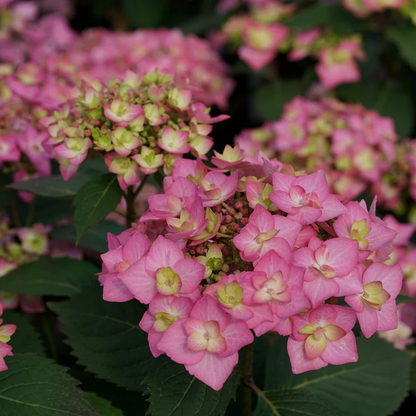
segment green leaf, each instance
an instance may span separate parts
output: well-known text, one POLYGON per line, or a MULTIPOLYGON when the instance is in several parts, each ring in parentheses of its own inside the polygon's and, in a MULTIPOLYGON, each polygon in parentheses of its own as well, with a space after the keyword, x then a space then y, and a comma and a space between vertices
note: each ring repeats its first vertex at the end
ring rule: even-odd
POLYGON ((270 121, 278 119, 283 111, 283 105, 292 100, 296 96, 302 94, 302 86, 300 81, 288 80, 290 81, 269 83, 260 86, 256 91, 254 97, 254 105, 257 112, 262 119, 270 121))
POLYGON ((405 61, 414 69, 416 69, 416 51, 415 47, 416 43, 416 27, 412 26, 395 25, 391 25, 386 31, 386 35, 387 39, 393 43, 398 47, 400 54, 405 61))
POLYGON ((414 357, 412 361, 411 368, 411 374, 410 383, 410 387, 414 394, 416 395, 416 358, 414 357))
POLYGON ((340 34, 350 33, 365 29, 368 25, 367 22, 357 19, 341 5, 331 4, 327 4, 310 7, 298 13, 291 19, 285 23, 288 27, 302 31, 312 29, 322 25, 332 27, 340 34))
POLYGON ((78 363, 99 377, 134 391, 143 391, 143 386, 139 385, 147 373, 147 360, 153 359, 148 346, 147 334, 139 328, 138 324, 145 309, 137 300, 123 303, 112 303, 102 300, 102 289, 97 285, 83 288, 81 293, 74 296, 69 300, 57 303, 48 303, 49 307, 59 315, 59 319, 63 326, 63 331, 68 337, 66 343, 72 347, 74 356, 78 358, 78 363))
POLYGON ((138 3, 137 0, 121 0, 121 3, 124 14, 134 29, 139 28, 149 28, 161 26, 165 15, 167 11, 167 2, 164 0, 142 0, 138 3))
MULTIPOLYGON (((79 242, 80 247, 92 249, 100 253, 104 253, 108 250, 107 233, 111 233, 117 235, 121 233, 125 228, 112 221, 103 221, 87 230, 79 242)), ((76 237, 76 231, 74 226, 70 225, 66 225, 60 227, 54 228, 50 236, 57 240, 75 243, 76 237)))
POLYGON ((70 371, 70 375, 81 382, 82 388, 84 391, 93 393, 111 402, 113 406, 121 410, 124 416, 132 416, 145 415, 149 404, 145 399, 143 395, 137 393, 118 386, 113 383, 98 378, 90 372, 86 371, 80 366, 74 365, 70 371))
POLYGON ((148 374, 143 382, 147 387, 144 394, 150 394, 150 405, 147 413, 157 416, 216 416, 220 413, 225 411, 230 400, 235 398, 236 390, 241 378, 241 372, 238 365, 234 370, 220 391, 216 391, 189 374, 183 366, 171 361, 166 355, 152 361, 152 363, 148 368, 148 374))
POLYGON ((54 224, 62 219, 66 219, 72 217, 74 212, 74 209, 72 201, 70 202, 64 199, 48 198, 38 196, 29 206, 28 210, 33 210, 33 214, 31 219, 30 224, 34 224, 40 222, 43 224, 54 224))
POLYGON ((0 372, 0 413, 9 416, 56 416, 63 415, 86 416, 99 416, 87 401, 83 397, 83 392, 75 386, 79 383, 74 379, 66 374, 66 369, 53 363, 52 360, 29 354, 16 355, 7 359, 8 371, 0 372))
POLYGON ((80 292, 82 286, 87 285, 97 280, 95 274, 99 271, 95 265, 89 262, 65 258, 44 258, 37 261, 21 265, 16 269, 11 271, 0 279, 0 291, 15 293, 67 296, 80 292))
POLYGON ((76 238, 77 244, 87 229, 103 220, 110 212, 114 210, 120 201, 123 194, 118 184, 116 175, 110 173, 98 176, 92 179, 83 186, 79 191, 75 199, 75 219, 77 226, 76 238))
POLYGON ((407 394, 409 387, 410 366, 411 358, 409 353, 396 349, 390 344, 376 336, 369 339, 362 337, 357 338, 359 358, 358 362, 339 366, 329 365, 322 369, 297 375, 292 374, 286 348, 286 340, 282 337, 278 337, 275 343, 268 353, 266 383, 266 389, 293 389, 298 391, 307 390, 324 399, 334 409, 334 414, 343 411, 350 415, 357 416, 387 416, 396 410, 407 394))
POLYGON ((98 396, 94 393, 88 392, 84 394, 86 399, 90 404, 97 412, 101 416, 124 416, 121 410, 113 406, 109 401, 98 396))
POLYGON ((71 198, 76 196, 77 192, 89 179, 88 175, 77 174, 68 181, 66 181, 59 175, 45 177, 41 177, 8 185, 8 188, 26 192, 37 195, 54 198, 71 198))
POLYGON ((396 300, 397 305, 398 304, 405 303, 414 303, 416 302, 416 298, 404 295, 399 294, 396 300))
POLYGON ((333 415, 341 416, 345 414, 341 411, 334 413, 334 409, 325 400, 309 391, 299 391, 291 389, 287 390, 266 391, 261 394, 259 398, 259 403, 265 403, 260 410, 256 411, 256 416, 300 416, 304 415, 311 416, 335 416, 333 415))
POLYGON ((42 356, 45 355, 45 351, 39 335, 34 326, 32 326, 24 316, 18 312, 7 310, 5 310, 2 316, 2 318, 5 324, 12 324, 16 325, 16 330, 12 337, 12 340, 9 345, 12 345, 14 354, 35 353, 42 356))

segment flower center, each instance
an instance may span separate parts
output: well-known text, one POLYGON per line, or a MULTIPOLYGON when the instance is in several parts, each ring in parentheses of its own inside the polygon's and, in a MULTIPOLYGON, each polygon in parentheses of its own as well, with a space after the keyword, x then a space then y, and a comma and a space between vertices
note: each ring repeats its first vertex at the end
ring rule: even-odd
POLYGON ((371 231, 371 227, 369 227, 366 219, 362 219, 358 221, 354 221, 351 226, 350 237, 353 239, 357 240, 359 244, 359 249, 364 250, 368 249, 369 244, 368 239, 365 239, 370 232, 371 231))
POLYGON ((174 272, 172 268, 168 267, 161 267, 156 272, 157 288, 159 292, 163 295, 173 295, 179 293, 182 286, 181 278, 174 272))
POLYGON ((371 282, 367 284, 363 287, 363 291, 362 298, 365 304, 379 311, 380 311, 383 304, 389 300, 390 296, 388 292, 383 288, 382 282, 378 281, 374 281, 376 282, 371 282))

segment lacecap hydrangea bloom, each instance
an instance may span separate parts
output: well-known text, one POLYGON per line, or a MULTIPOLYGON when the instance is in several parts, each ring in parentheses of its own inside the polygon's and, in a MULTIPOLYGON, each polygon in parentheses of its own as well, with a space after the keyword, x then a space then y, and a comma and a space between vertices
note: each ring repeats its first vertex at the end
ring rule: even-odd
POLYGON ((395 329, 399 323, 395 300, 402 286, 401 266, 385 264, 393 250, 392 242, 398 233, 375 215, 375 201, 369 210, 364 201, 344 204, 338 195, 331 193, 323 170, 307 175, 260 152, 247 157, 238 145, 233 148, 227 146, 222 154, 215 152, 209 169, 202 160, 177 159, 171 175, 164 179, 164 192, 149 197, 149 209, 132 227, 118 236, 109 234, 109 251, 102 255, 103 269, 99 277, 105 300, 119 303, 135 299, 148 306, 139 326, 148 333, 149 346, 154 356, 165 354, 175 361, 184 365, 188 372, 214 389, 220 390, 238 361, 238 350, 253 342, 253 338, 272 331, 288 337, 288 351, 294 373, 358 361, 354 330, 357 319, 365 338, 377 332, 395 329), (340 297, 345 297, 346 307, 337 304, 340 297))
POLYGON ((191 153, 195 156, 204 157, 213 145, 213 139, 208 136, 212 129, 212 123, 228 119, 225 115, 210 117, 208 108, 201 102, 194 101, 192 87, 177 88, 173 75, 157 70, 140 76, 128 70, 123 79, 117 79, 103 84, 98 81, 83 84, 81 95, 64 103, 52 116, 44 118, 41 122, 47 127, 50 135, 43 143, 46 150, 51 153, 59 163, 62 176, 67 180, 75 174, 79 166, 86 158, 90 150, 104 153, 104 159, 110 172, 117 174, 118 180, 122 190, 141 182, 140 172, 146 175, 154 174, 161 166, 166 174, 170 174, 176 160, 186 154, 191 153))

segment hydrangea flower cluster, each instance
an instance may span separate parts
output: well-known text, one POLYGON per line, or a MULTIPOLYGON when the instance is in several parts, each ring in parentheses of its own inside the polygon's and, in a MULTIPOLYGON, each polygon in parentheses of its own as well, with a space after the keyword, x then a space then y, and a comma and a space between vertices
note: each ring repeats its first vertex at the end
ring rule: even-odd
POLYGON ((295 11, 294 5, 288 5, 278 1, 249 1, 249 13, 232 16, 226 22, 221 32, 216 35, 215 39, 219 44, 229 41, 238 47, 238 56, 254 70, 259 71, 275 59, 278 52, 288 53, 288 59, 292 61, 300 60, 309 56, 319 59, 316 68, 316 72, 321 82, 325 88, 330 89, 343 83, 358 82, 361 76, 356 60, 363 60, 365 56, 362 47, 361 39, 358 35, 346 36, 337 35, 333 30, 323 30, 318 28, 302 32, 291 31, 284 23, 285 19, 293 15, 295 11))
MULTIPOLYGON (((16 66, 26 62, 39 67, 38 76, 55 81, 54 88, 79 86, 83 80, 93 81, 97 79, 104 83, 112 79, 122 77, 127 69, 137 72, 150 72, 157 68, 174 72, 184 88, 188 81, 195 87, 194 94, 197 100, 207 105, 216 105, 222 108, 226 108, 235 83, 226 76, 228 68, 210 42, 193 35, 185 35, 178 30, 158 29, 140 30, 129 32, 118 32, 102 29, 93 29, 77 34, 69 25, 63 14, 67 14, 69 7, 68 1, 53 2, 46 0, 39 5, 34 2, 22 2, 11 0, 1 0, 0 5, 0 20, 2 24, 0 35, 0 62, 8 63, 16 66), (54 13, 45 14, 38 19, 41 10, 54 13)), ((25 84, 33 84, 33 79, 30 83, 25 79, 25 84)))
MULTIPOLYGON (((82 259, 82 250, 68 243, 54 240, 52 245, 48 234, 51 232, 51 226, 46 226, 39 223, 29 227, 12 228, 7 217, 2 217, 0 212, 0 278, 23 264, 31 262, 45 256, 54 257, 68 257, 82 259)), ((45 311, 42 296, 34 295, 14 294, 1 292, 0 297, 2 306, 7 309, 15 309, 20 305, 23 311, 32 313, 45 311)))
MULTIPOLYGON (((382 219, 389 227, 397 232, 397 235, 392 242, 394 249, 390 255, 390 259, 387 262, 388 265, 399 265, 403 271, 404 280, 401 294, 412 297, 416 297, 416 246, 409 241, 416 230, 416 226, 412 224, 405 224, 398 222, 396 218, 392 215, 388 215, 382 219)), ((411 337, 413 332, 416 332, 416 303, 404 303, 399 306, 399 324, 396 330, 380 333, 379 335, 395 345, 398 349, 405 349, 407 345, 415 343, 415 339, 411 337)))
POLYGON ((349 199, 354 199, 367 188, 379 197, 379 203, 390 209, 400 208, 403 197, 407 197, 407 191, 414 200, 416 195, 414 186, 408 186, 416 170, 415 148, 412 141, 399 144, 393 122, 389 117, 381 117, 377 112, 356 104, 345 104, 337 100, 324 98, 318 101, 297 97, 285 105, 283 115, 278 121, 266 124, 258 129, 243 131, 235 140, 249 155, 261 150, 269 156, 278 156, 283 162, 292 164, 297 168, 306 167, 307 172, 313 172, 317 169, 324 169, 333 190, 349 199))
POLYGON ((213 141, 208 135, 212 129, 211 124, 229 118, 225 115, 210 117, 209 110, 203 103, 194 101, 192 87, 178 88, 173 76, 158 69, 142 76, 128 70, 123 79, 110 81, 104 85, 98 81, 84 84, 80 96, 63 104, 60 111, 56 111, 53 116, 42 119, 42 123, 47 126, 50 136, 44 143, 45 147, 59 162, 62 175, 66 180, 73 176, 81 163, 85 160, 90 149, 105 153, 104 159, 111 173, 116 173, 122 190, 141 182, 140 172, 146 175, 153 174, 162 166, 165 174, 170 174, 176 159, 190 152, 196 156, 204 157, 213 145, 213 141))
POLYGON ((404 16, 408 16, 416 23, 416 2, 412 0, 343 0, 343 4, 345 8, 352 12, 356 17, 361 18, 365 18, 374 13, 379 13, 388 10, 399 10, 404 16))
POLYGON ((103 287, 103 296, 106 301, 123 302, 135 299, 148 306, 139 326, 148 333, 149 345, 154 357, 165 353, 173 360, 184 365, 188 372, 216 390, 221 388, 238 361, 238 350, 254 341, 252 332, 257 336, 273 331, 289 337, 287 346, 293 372, 300 373, 334 364, 354 363, 358 358, 353 328, 357 319, 365 337, 371 337, 375 332, 395 329, 398 325, 396 298, 402 286, 402 273, 399 265, 385 265, 393 249, 392 241, 398 233, 375 215, 375 201, 368 211, 365 201, 343 204, 337 195, 331 194, 323 170, 307 175, 259 152, 247 157, 238 145, 233 148, 227 146, 222 154, 215 152, 210 170, 201 160, 177 159, 171 176, 164 178, 164 193, 149 197, 149 210, 132 227, 118 236, 108 234, 109 251, 102 255, 103 269, 99 279, 103 287), (337 305, 339 297, 345 297, 346 306, 337 305))
MULTIPOLYGON (((21 65, 16 72, 11 65, 0 65, 0 170, 6 173, 13 173, 15 183, 39 176, 48 176, 51 172, 50 156, 44 149, 42 143, 49 136, 39 121, 40 119, 56 108, 57 104, 64 101, 71 93, 70 89, 65 87, 59 87, 55 81, 44 77, 39 65, 29 63, 21 65)), ((33 199, 33 195, 21 194, 22 198, 28 203, 33 199)))
POLYGON ((189 82, 194 88, 194 98, 208 105, 216 105, 223 109, 228 106, 228 100, 234 86, 234 82, 226 76, 228 68, 210 42, 193 35, 184 35, 180 30, 156 29, 143 29, 131 32, 115 32, 102 29, 92 29, 86 31, 79 36, 66 48, 62 52, 48 56, 47 70, 57 72, 76 81, 77 86, 81 80, 93 80, 97 79, 104 83, 112 79, 123 77, 126 70, 143 73, 150 72, 157 68, 163 71, 173 71, 180 86, 186 88, 189 82))
POLYGON ((0 61, 18 65, 24 62, 28 59, 37 58, 44 58, 47 54, 56 53, 71 43, 75 39, 75 34, 69 26, 64 16, 70 9, 70 5, 68 0, 60 0, 59 2, 47 0, 39 1, 30 1, 0 0, 0 20, 2 23, 0 30, 0 61), (47 14, 40 16, 44 10, 47 14))

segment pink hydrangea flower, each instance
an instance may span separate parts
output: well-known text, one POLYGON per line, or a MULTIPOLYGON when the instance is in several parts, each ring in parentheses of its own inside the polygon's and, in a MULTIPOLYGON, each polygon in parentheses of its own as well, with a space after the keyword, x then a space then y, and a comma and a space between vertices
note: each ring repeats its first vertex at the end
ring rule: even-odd
POLYGON ((360 256, 361 262, 367 258, 371 251, 381 248, 387 244, 392 242, 397 234, 397 232, 387 227, 381 220, 377 221, 373 218, 365 207, 365 203, 361 204, 357 202, 351 202, 346 205, 347 211, 336 220, 333 225, 335 231, 338 237, 343 237, 353 239, 359 242, 360 256))
POLYGON ((8 162, 16 162, 20 160, 21 154, 17 144, 17 140, 15 135, 9 135, 7 136, 0 136, 0 163, 7 161, 8 162))
POLYGON ((320 51, 318 55, 319 61, 316 67, 316 71, 323 85, 329 89, 333 88, 343 83, 352 83, 360 80, 360 72, 357 64, 354 60, 355 57, 362 58, 363 54, 360 48, 360 42, 353 40, 343 40, 335 48, 326 48, 320 51))
POLYGON ((276 207, 288 213, 288 218, 292 219, 303 225, 311 224, 316 221, 326 221, 346 212, 346 209, 336 196, 329 193, 329 188, 323 170, 310 175, 297 177, 276 172, 273 176, 273 185, 274 193, 270 194, 269 197, 276 207))
POLYGON ((318 28, 314 29, 299 33, 295 38, 295 42, 294 49, 289 53, 288 58, 289 60, 294 61, 300 60, 307 57, 310 53, 310 50, 313 44, 322 34, 322 30, 318 28))
POLYGON ((194 237, 199 237, 208 225, 209 221, 205 216, 205 210, 201 198, 197 198, 185 208, 181 210, 180 216, 178 218, 172 217, 166 219, 167 229, 168 232, 166 237, 175 242, 179 248, 184 249, 188 240, 194 237))
POLYGON ((133 299, 134 296, 120 278, 120 275, 134 265, 146 254, 150 247, 151 243, 141 232, 135 232, 128 240, 123 242, 123 235, 117 237, 108 233, 109 251, 101 256, 103 263, 103 270, 98 278, 103 288, 103 296, 104 300, 112 302, 124 302, 133 299))
POLYGON ((143 114, 143 110, 142 106, 130 104, 129 102, 125 102, 119 99, 115 99, 110 103, 103 103, 104 113, 107 118, 115 122, 120 123, 127 123, 138 117, 143 114))
POLYGON ((389 228, 397 232, 396 236, 392 241, 395 246, 406 247, 409 243, 412 236, 416 230, 416 226, 413 224, 403 224, 398 221, 393 215, 389 214, 384 217, 383 221, 387 226, 389 228))
POLYGON ((163 129, 161 137, 158 141, 159 147, 172 154, 184 154, 189 152, 190 148, 188 144, 189 133, 188 131, 176 130, 172 129, 169 125, 163 129))
POLYGON ((252 262, 257 260, 264 256, 268 251, 273 250, 281 254, 284 258, 289 259, 291 256, 291 248, 293 248, 298 234, 301 228, 300 224, 282 216, 273 216, 269 211, 259 204, 258 204, 249 218, 249 222, 233 240, 236 247, 240 250, 240 254, 243 260, 252 262))
MULTIPOLYGON (((362 265, 357 266, 359 273, 354 275, 354 279, 346 282, 350 290, 353 286, 356 293, 345 296, 345 300, 357 313, 357 317, 362 331, 365 337, 369 338, 377 331, 385 331, 397 328, 398 322, 398 315, 395 300, 399 293, 402 286, 402 272, 399 265, 389 266, 379 263, 374 263, 367 269, 362 265)), ((340 279, 340 286, 342 290, 343 281, 340 279)))
POLYGON ((160 350, 165 352, 173 360, 184 365, 187 371, 216 391, 220 390, 238 361, 238 351, 244 346, 253 342, 254 337, 244 322, 235 322, 228 316, 211 296, 203 296, 193 307, 189 317, 185 319, 180 319, 173 323, 157 345, 160 350))
POLYGON ((288 340, 287 347, 293 373, 297 374, 312 370, 320 369, 330 364, 338 365, 358 361, 358 356, 355 338, 352 329, 356 320, 356 315, 354 311, 349 308, 339 306, 323 305, 318 308, 312 310, 302 315, 297 315, 293 317, 293 334, 288 340))
POLYGON ((108 153, 104 155, 104 160, 110 172, 117 174, 117 178, 120 186, 123 190, 127 189, 129 186, 137 184, 141 182, 140 173, 140 169, 136 162, 130 158, 121 156, 116 153, 108 153))
MULTIPOLYGON (((195 183, 187 179, 180 177, 174 182, 164 194, 160 194, 154 195, 149 198, 149 212, 155 219, 159 219, 179 216, 183 209, 192 203, 197 195, 198 191, 195 183)), ((145 214, 141 219, 141 221, 145 220, 150 216, 145 214)))
POLYGON ((247 21, 242 34, 245 45, 239 48, 238 53, 239 57, 244 61, 252 68, 257 71, 261 70, 265 66, 272 61, 276 54, 277 50, 280 45, 286 38, 289 34, 289 29, 283 25, 273 24, 265 25, 251 21, 247 21))
POLYGON ((199 194, 203 202, 205 207, 211 207, 217 205, 231 197, 236 192, 238 180, 238 173, 236 172, 229 177, 219 172, 211 171, 201 180, 201 184, 199 188, 199 194))
POLYGON ((150 350, 155 358, 164 353, 156 347, 157 345, 171 325, 179 319, 188 318, 194 304, 191 299, 185 297, 165 296, 158 294, 152 300, 149 305, 149 309, 144 314, 139 324, 141 329, 148 333, 148 339, 150 350))
POLYGON ((293 264, 302 267, 306 268, 304 279, 303 290, 312 303, 313 307, 316 307, 326 299, 338 295, 340 289, 338 283, 339 278, 343 278, 349 274, 357 266, 359 251, 357 242, 346 238, 335 238, 325 241, 325 242, 316 237, 312 237, 307 247, 301 248, 293 253, 293 264))
POLYGON ((254 320, 247 323, 251 327, 255 324, 254 330, 257 337, 270 330, 274 330, 283 335, 288 335, 291 331, 291 322, 286 319, 310 307, 310 302, 303 292, 302 288, 303 284, 304 269, 289 264, 272 249, 258 263, 253 272, 240 282, 244 292, 244 303, 250 306, 269 305, 270 311, 268 315, 272 317, 259 322, 257 315, 254 320))
POLYGON ((165 296, 175 295, 188 297, 194 300, 200 296, 199 285, 204 277, 206 267, 192 259, 186 259, 183 251, 173 242, 161 236, 160 235, 152 245, 148 253, 137 262, 117 276, 124 283, 137 300, 148 305, 158 293, 165 296))

